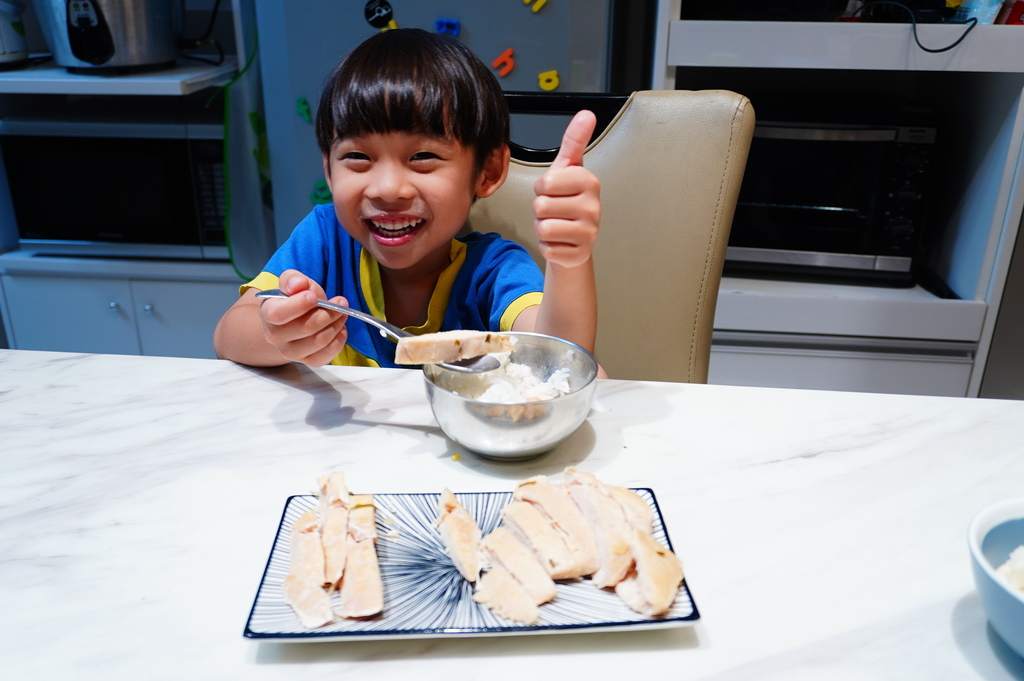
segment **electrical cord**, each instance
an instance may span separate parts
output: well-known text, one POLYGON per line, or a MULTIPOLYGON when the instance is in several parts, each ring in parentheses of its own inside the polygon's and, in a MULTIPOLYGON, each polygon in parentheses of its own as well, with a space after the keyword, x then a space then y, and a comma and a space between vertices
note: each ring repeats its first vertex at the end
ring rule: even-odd
POLYGON ((966 28, 959 38, 952 43, 944 47, 938 48, 929 48, 924 46, 920 41, 917 30, 917 21, 915 13, 913 9, 902 3, 891 0, 874 0, 869 2, 865 2, 857 9, 853 12, 851 16, 856 16, 866 8, 879 5, 891 5, 901 8, 907 12, 910 18, 914 40, 919 48, 925 52, 934 53, 939 53, 947 51, 955 47, 960 44, 977 24, 977 17, 972 17, 964 22, 948 22, 953 23, 964 24, 966 28))
MULTIPOLYGON (((182 50, 189 49, 196 49, 206 45, 212 45, 216 50, 218 54, 218 58, 213 58, 202 56, 182 53, 183 58, 202 62, 213 65, 219 65, 223 63, 225 58, 225 54, 223 48, 217 40, 210 38, 216 23, 218 17, 219 9, 222 0, 215 0, 205 32, 199 38, 193 39, 180 39, 179 46, 182 50)), ((183 10, 184 11, 184 0, 182 0, 183 10)))

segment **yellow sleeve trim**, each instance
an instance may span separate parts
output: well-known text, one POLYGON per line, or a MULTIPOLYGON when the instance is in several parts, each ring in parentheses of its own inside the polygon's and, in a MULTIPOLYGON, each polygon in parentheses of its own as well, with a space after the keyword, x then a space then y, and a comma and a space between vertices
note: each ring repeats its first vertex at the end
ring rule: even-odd
POLYGON ((268 272, 263 271, 255 278, 249 282, 240 286, 239 291, 239 295, 243 295, 248 289, 255 289, 260 291, 267 290, 279 287, 279 277, 268 272))
POLYGON ((510 304, 500 318, 499 329, 500 332, 507 332, 512 330, 512 326, 519 315, 527 308, 536 305, 540 305, 543 296, 542 292, 531 292, 523 295, 518 298, 510 304))

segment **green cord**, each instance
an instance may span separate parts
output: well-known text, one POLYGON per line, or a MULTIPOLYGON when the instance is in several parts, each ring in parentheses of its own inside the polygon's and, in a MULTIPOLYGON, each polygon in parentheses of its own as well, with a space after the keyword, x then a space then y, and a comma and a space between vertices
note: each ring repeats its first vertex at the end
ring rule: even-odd
POLYGON ((230 119, 229 115, 231 98, 230 86, 237 82, 249 69, 254 62, 258 51, 258 35, 254 40, 253 49, 244 66, 229 82, 219 87, 207 101, 206 107, 212 103, 217 94, 223 92, 224 96, 223 121, 223 133, 224 141, 222 153, 222 163, 224 167, 225 199, 225 212, 224 219, 225 241, 229 256, 229 261, 235 273, 242 281, 251 281, 254 277, 244 275, 236 264, 231 240, 230 227, 231 195, 231 186, 229 169, 229 151, 227 142, 230 131, 230 119))

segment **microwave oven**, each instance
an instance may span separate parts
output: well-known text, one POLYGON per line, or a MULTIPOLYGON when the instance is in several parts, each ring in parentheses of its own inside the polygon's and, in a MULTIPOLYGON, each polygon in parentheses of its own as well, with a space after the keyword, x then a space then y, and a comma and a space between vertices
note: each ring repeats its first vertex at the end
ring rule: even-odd
POLYGON ((8 182, 20 246, 45 254, 81 256, 228 260, 225 231, 225 188, 222 126, 210 122, 194 123, 178 120, 140 119, 127 122, 92 118, 10 117, 0 120, 0 150, 8 182))
POLYGON ((871 116, 861 121, 828 119, 765 119, 756 124, 726 254, 726 273, 824 278, 899 287, 915 285, 928 216, 937 130, 929 114, 900 114, 890 118, 871 116))

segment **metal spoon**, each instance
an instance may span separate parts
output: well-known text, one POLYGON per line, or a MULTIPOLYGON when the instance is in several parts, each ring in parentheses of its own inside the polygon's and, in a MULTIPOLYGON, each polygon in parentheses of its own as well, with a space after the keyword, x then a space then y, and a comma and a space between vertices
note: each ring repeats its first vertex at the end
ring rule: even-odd
MULTIPOLYGON (((379 328, 383 335, 389 336, 397 341, 399 338, 413 336, 413 334, 364 312, 333 303, 319 298, 316 303, 320 307, 342 313, 379 328)), ((441 367, 454 371, 468 373, 486 372, 499 368, 500 362, 494 357, 487 355, 482 355, 448 363, 438 363, 441 367)), ((290 297, 279 289, 269 289, 264 291, 257 292, 256 297, 261 299, 282 298, 290 297)))

